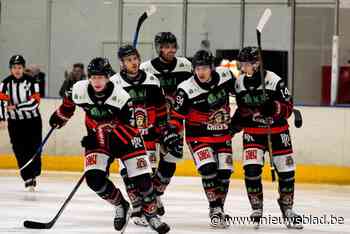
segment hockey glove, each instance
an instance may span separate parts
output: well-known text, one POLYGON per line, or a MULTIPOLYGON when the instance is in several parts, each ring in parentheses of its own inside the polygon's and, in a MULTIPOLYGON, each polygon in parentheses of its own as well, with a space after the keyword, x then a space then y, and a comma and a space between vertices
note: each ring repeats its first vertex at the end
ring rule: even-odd
POLYGON ((180 136, 176 133, 174 129, 169 129, 164 132, 163 141, 164 146, 170 151, 173 151, 177 149, 175 149, 180 143, 180 136))
POLYGON ((85 150, 90 150, 98 148, 97 147, 97 143, 96 136, 92 135, 87 135, 89 136, 84 136, 81 141, 82 148, 83 147, 87 149, 85 150))
POLYGON ((51 116, 49 120, 49 123, 52 128, 58 128, 58 129, 62 127, 66 124, 67 120, 62 118, 58 115, 57 111, 55 111, 51 116))

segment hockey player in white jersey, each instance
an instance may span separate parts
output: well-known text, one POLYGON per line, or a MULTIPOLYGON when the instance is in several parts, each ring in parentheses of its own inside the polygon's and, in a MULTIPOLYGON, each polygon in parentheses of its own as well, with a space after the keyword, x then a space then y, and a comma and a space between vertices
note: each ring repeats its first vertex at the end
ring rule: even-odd
MULTIPOLYGON (((153 169, 155 170, 157 166, 156 155, 156 143, 160 136, 161 128, 165 126, 166 122, 166 114, 165 99, 158 78, 151 74, 139 69, 140 63, 140 55, 136 48, 130 45, 125 45, 119 48, 118 56, 122 66, 121 72, 114 75, 111 79, 116 85, 121 87, 130 94, 130 98, 127 105, 131 114, 130 123, 129 123, 132 127, 137 128, 140 132, 144 141, 146 150, 148 155, 153 169)), ((133 210, 131 217, 136 225, 147 226, 147 221, 146 221, 142 211, 142 197, 134 183, 128 176, 126 168, 122 168, 121 172, 126 188, 128 194, 132 204, 133 210)))
POLYGON ((239 53, 238 58, 242 72, 242 74, 236 83, 235 88, 236 98, 238 107, 232 121, 231 128, 237 131, 243 130, 243 165, 245 177, 245 183, 248 196, 252 211, 251 217, 258 227, 263 214, 263 188, 261 176, 264 163, 264 155, 268 148, 272 147, 272 160, 278 175, 278 185, 279 197, 278 201, 282 214, 288 228, 302 229, 301 216, 297 214, 293 211, 294 197, 295 171, 296 167, 289 128, 288 119, 291 115, 293 110, 293 102, 285 83, 283 79, 271 71, 264 70, 264 78, 262 79, 259 70, 259 55, 257 47, 245 47, 239 53), (264 97, 262 80, 264 80, 266 87, 266 93, 264 97), (271 142, 268 142, 268 134, 271 134, 271 142))
POLYGON ((127 224, 129 215, 130 205, 124 198, 121 192, 108 178, 110 164, 117 158, 121 159, 128 172, 129 177, 133 180, 143 199, 143 211, 151 227, 159 233, 166 233, 170 230, 168 225, 160 221, 156 213, 156 200, 151 178, 151 168, 142 137, 137 129, 131 126, 129 122, 131 115, 127 104, 131 96, 126 91, 109 80, 110 68, 110 64, 106 59, 98 57, 92 60, 88 67, 88 80, 80 81, 75 84, 71 92, 67 92, 60 107, 51 115, 50 120, 51 127, 60 128, 64 126, 74 113, 76 106, 81 107, 85 112, 85 122, 88 134, 82 139, 82 144, 85 149, 85 179, 88 186, 100 197, 115 207, 115 211, 114 226, 116 230, 123 232, 127 224))
MULTIPOLYGON (((176 36, 170 32, 159 32, 154 39, 154 44, 158 57, 142 63, 140 68, 145 71, 154 74, 160 81, 161 87, 165 93, 167 109, 167 119, 170 120, 170 111, 175 102, 176 89, 178 84, 192 76, 192 65, 190 61, 183 57, 177 57, 176 54, 178 47, 176 36)), ((182 158, 183 152, 183 138, 179 134, 177 137, 170 139, 160 141, 160 157, 158 167, 153 178, 153 180, 157 195, 158 215, 164 215, 165 211, 161 201, 160 197, 164 192, 176 170, 176 162, 182 158)))

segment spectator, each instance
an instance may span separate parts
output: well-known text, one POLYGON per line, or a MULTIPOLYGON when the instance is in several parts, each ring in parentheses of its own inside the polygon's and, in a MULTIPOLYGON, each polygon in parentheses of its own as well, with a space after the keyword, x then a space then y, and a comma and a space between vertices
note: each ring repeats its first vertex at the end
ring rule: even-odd
POLYGON ((65 79, 60 89, 59 94, 62 97, 64 97, 66 90, 68 90, 78 81, 86 79, 86 75, 84 71, 84 64, 80 63, 75 63, 71 72, 68 75, 68 72, 65 72, 65 79))
POLYGON ((45 78, 46 74, 43 72, 41 70, 39 66, 40 65, 32 64, 25 69, 25 74, 26 74, 33 77, 35 80, 35 82, 39 84, 40 94, 41 97, 45 97, 45 78))

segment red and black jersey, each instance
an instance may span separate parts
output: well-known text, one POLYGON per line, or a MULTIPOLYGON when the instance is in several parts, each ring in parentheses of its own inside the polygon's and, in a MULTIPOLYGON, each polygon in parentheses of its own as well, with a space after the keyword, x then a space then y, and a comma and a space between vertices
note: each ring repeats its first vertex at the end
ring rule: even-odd
POLYGON ((126 73, 118 73, 111 77, 111 81, 115 83, 116 85, 121 87, 128 93, 130 97, 126 104, 131 114, 129 122, 131 126, 139 129, 145 141, 152 141, 159 137, 160 132, 160 128, 166 125, 167 115, 164 95, 159 82, 158 78, 151 74, 140 70, 138 77, 134 78, 128 77, 126 73))
POLYGON ((265 71, 265 79, 266 97, 263 96, 263 90, 261 82, 261 77, 259 72, 254 73, 254 75, 250 77, 242 74, 239 79, 237 79, 235 86, 236 99, 238 108, 235 115, 236 120, 241 127, 243 127, 246 132, 267 134, 267 125, 254 120, 253 116, 263 112, 262 109, 265 102, 277 102, 278 109, 272 117, 273 121, 271 128, 272 133, 279 133, 289 128, 287 120, 292 113, 293 107, 292 99, 284 81, 283 81, 281 77, 270 71, 265 71))
POLYGON ((169 114, 171 108, 175 102, 175 98, 177 87, 178 85, 189 78, 193 75, 192 70, 192 65, 190 61, 183 57, 176 57, 170 64, 163 63, 159 57, 145 62, 141 64, 140 69, 141 69, 154 75, 159 79, 162 90, 163 88, 166 99, 168 111, 169 114))
POLYGON ((94 130, 97 125, 105 123, 112 123, 116 122, 128 124, 131 114, 127 106, 127 103, 131 96, 121 87, 116 86, 113 82, 108 82, 106 88, 103 93, 97 94, 94 91, 88 80, 84 80, 82 81, 78 81, 73 87, 71 91, 66 92, 63 102, 56 112, 59 117, 63 119, 68 120, 74 113, 76 106, 82 107, 86 114, 85 122, 89 132, 94 130))
POLYGON ((178 86, 175 104, 171 116, 170 125, 176 127, 177 131, 182 131, 182 122, 185 121, 186 139, 187 142, 198 141, 213 143, 224 142, 231 139, 229 132, 230 114, 229 95, 234 92, 235 79, 229 69, 225 68, 217 68, 212 74, 210 82, 206 83, 202 83, 195 75, 183 82, 178 86))

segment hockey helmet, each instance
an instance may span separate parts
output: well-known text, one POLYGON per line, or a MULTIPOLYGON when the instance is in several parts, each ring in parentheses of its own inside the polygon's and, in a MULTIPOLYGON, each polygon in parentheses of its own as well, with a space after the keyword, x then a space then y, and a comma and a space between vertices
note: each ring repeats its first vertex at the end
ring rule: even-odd
POLYGON ((88 77, 90 77, 93 75, 103 75, 107 77, 109 77, 111 73, 112 68, 107 58, 97 57, 93 59, 92 59, 87 68, 88 73, 88 77))
POLYGON ((254 63, 258 61, 259 59, 259 54, 258 49, 257 47, 247 46, 249 47, 245 47, 240 50, 238 56, 238 61, 241 62, 249 62, 254 63))
POLYGON ((178 48, 177 38, 176 37, 173 33, 169 32, 161 32, 157 33, 154 39, 154 43, 155 49, 158 55, 159 53, 160 55, 160 49, 161 45, 166 44, 175 44, 176 48, 178 48))
POLYGON ((14 65, 18 64, 19 65, 23 65, 21 66, 25 67, 26 62, 23 56, 18 54, 19 55, 13 55, 10 59, 9 64, 9 68, 10 68, 14 65))
POLYGON ((127 44, 122 46, 121 46, 118 51, 118 57, 121 61, 124 57, 131 55, 137 55, 140 59, 140 56, 138 50, 131 45, 127 44))
POLYGON ((206 50, 200 50, 196 52, 193 57, 192 60, 193 67, 204 65, 214 66, 214 58, 210 52, 206 50))

